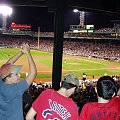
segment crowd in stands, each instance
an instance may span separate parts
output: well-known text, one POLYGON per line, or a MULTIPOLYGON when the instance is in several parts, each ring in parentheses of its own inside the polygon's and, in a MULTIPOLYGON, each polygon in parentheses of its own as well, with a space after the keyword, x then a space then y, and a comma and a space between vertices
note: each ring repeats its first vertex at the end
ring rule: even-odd
POLYGON ((15 35, 32 35, 34 33, 30 30, 22 30, 22 31, 18 29, 16 30, 9 30, 11 29, 4 31, 3 32, 1 31, 4 35, 5 34, 12 35, 10 34, 15 35))
POLYGON ((103 28, 96 30, 96 32, 115 32, 115 29, 113 28, 103 28))
MULTIPOLYGON (((105 38, 113 38, 120 37, 115 35, 110 34, 106 34, 107 33, 115 33, 115 28, 101 28, 97 30, 94 30, 94 34, 89 33, 89 34, 86 32, 81 33, 83 32, 80 33, 79 32, 77 33, 76 31, 76 33, 72 31, 64 32, 64 38, 77 37, 84 37, 88 39, 93 38, 93 39, 98 38, 100 39, 105 38), (103 33, 104 33, 104 34, 100 34, 103 33)), ((29 30, 14 30, 10 29, 5 31, 0 31, 2 34, 15 35, 26 35, 31 36, 38 37, 38 32, 36 32, 29 30)), ((38 31, 40 32, 40 36, 43 37, 52 37, 53 39, 54 35, 54 32, 46 32, 38 31)))
MULTIPOLYGON (((120 42, 118 41, 109 41, 111 40, 105 41, 90 40, 80 39, 64 39, 63 44, 63 53, 66 54, 73 55, 86 56, 90 56, 96 58, 104 59, 109 60, 113 60, 120 61, 120 42)), ((37 38, 27 37, 0 37, 0 45, 7 45, 7 46, 16 48, 21 46, 24 43, 29 43, 31 48, 36 49, 38 49, 45 51, 49 52, 53 52, 54 42, 54 40, 52 38, 48 39, 43 38, 39 40, 40 45, 39 49, 38 47, 38 42, 37 38)))
POLYGON ((65 54, 76 55, 86 56, 90 56, 103 59, 106 59, 111 60, 109 59, 116 60, 120 60, 120 48, 118 43, 114 44, 105 43, 101 42, 102 43, 96 42, 98 43, 88 42, 84 42, 80 41, 82 42, 78 41, 77 42, 71 41, 65 41, 64 44, 64 50, 63 50, 65 54))

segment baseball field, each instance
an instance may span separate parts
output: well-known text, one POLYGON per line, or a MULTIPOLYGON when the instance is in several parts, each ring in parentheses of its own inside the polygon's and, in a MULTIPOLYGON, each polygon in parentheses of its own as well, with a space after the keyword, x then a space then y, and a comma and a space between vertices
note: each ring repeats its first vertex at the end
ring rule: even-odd
MULTIPOLYGON (((64 76, 64 74, 71 73, 73 73, 79 77, 79 79, 82 79, 82 74, 85 73, 87 74, 87 79, 92 79, 94 75, 96 80, 99 77, 104 75, 105 74, 112 76, 113 75, 120 75, 120 64, 119 62, 115 62, 104 60, 92 58, 77 56, 63 55, 62 70, 62 76, 64 76)), ((52 77, 52 70, 53 54, 51 53, 35 50, 31 50, 31 54, 32 54, 34 60, 37 67, 37 75, 35 81, 38 82, 40 81, 45 82, 50 82, 52 77)), ((17 48, 1 48, 0 51, 0 66, 4 63, 11 57, 17 53, 17 52, 21 50, 17 48)), ((15 64, 23 65, 23 67, 21 71, 21 78, 24 78, 28 71, 28 62, 26 56, 27 55, 23 55, 15 64)))

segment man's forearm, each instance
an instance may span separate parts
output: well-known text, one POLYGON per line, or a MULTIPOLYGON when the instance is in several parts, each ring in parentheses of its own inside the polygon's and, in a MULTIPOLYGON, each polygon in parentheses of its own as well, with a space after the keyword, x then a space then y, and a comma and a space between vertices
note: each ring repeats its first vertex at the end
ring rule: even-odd
POLYGON ((27 55, 29 66, 29 73, 26 79, 26 80, 28 84, 28 85, 32 85, 31 84, 36 76, 37 72, 35 63, 31 55, 31 53, 27 54, 27 55))
POLYGON ((29 54, 27 54, 28 61, 29 65, 29 69, 30 73, 36 73, 36 66, 32 56, 30 52, 29 54))
POLYGON ((6 63, 11 63, 12 64, 16 62, 23 54, 23 52, 21 51, 7 61, 6 63))

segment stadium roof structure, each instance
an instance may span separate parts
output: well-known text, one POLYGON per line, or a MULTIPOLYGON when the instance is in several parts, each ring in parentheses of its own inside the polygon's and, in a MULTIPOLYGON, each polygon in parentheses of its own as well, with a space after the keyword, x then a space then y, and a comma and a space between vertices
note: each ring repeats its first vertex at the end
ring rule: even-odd
POLYGON ((80 10, 93 11, 102 12, 106 12, 113 13, 115 15, 120 15, 120 13, 119 0, 9 0, 9 2, 6 1, 8 0, 5 0, 6 2, 7 3, 14 6, 25 6, 48 7, 48 11, 56 12, 55 13, 55 24, 54 29, 55 27, 54 36, 54 45, 53 60, 52 83, 52 88, 56 90, 58 90, 60 87, 61 78, 62 70, 62 58, 63 46, 63 42, 64 24, 64 12, 65 8, 76 8, 80 10))
POLYGON ((62 2, 62 5, 65 5, 67 7, 73 7, 78 8, 83 10, 87 10, 91 11, 89 10, 99 11, 103 12, 104 11, 113 13, 120 14, 119 0, 18 0, 20 1, 16 0, 9 0, 9 2, 6 1, 6 3, 8 3, 12 5, 27 6, 35 6, 46 7, 55 8, 57 3, 58 3, 58 1, 62 2))

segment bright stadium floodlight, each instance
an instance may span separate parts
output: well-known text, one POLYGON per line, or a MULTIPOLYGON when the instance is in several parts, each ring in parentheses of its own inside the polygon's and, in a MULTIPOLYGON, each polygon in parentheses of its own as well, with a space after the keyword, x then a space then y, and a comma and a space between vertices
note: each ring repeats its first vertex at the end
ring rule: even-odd
POLYGON ((2 28, 4 30, 6 30, 6 20, 8 15, 9 17, 12 13, 12 8, 8 6, 4 5, 1 5, 0 8, 0 15, 1 13, 3 17, 2 28))
POLYGON ((74 9, 73 12, 79 12, 78 9, 74 9))

